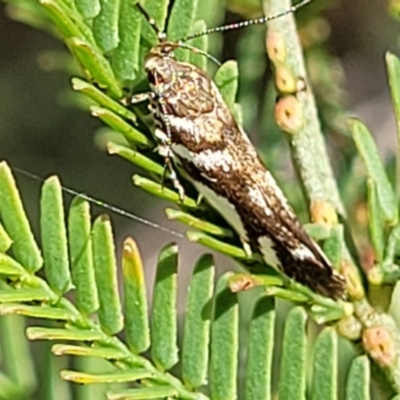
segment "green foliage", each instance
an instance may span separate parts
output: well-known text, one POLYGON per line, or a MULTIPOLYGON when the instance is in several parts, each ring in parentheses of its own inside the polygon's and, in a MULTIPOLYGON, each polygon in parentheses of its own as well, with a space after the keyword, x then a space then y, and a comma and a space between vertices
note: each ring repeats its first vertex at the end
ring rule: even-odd
MULTIPOLYGON (((376 262, 366 275, 357 264, 357 252, 345 234, 346 228, 335 220, 337 214, 346 217, 324 148, 312 92, 299 94, 304 117, 299 134, 288 137, 295 163, 310 203, 330 203, 335 221, 310 225, 308 231, 324 242, 323 247, 332 262, 348 278, 348 302, 327 299, 284 277, 264 264, 257 254, 249 254, 229 225, 230 221, 222 222, 206 201, 200 201, 193 187, 182 179, 187 195, 183 201, 164 177, 163 160, 154 152, 156 144, 151 132, 152 122, 139 101, 130 108, 125 106, 127 94, 143 93, 147 86, 143 68, 144 56, 156 41, 156 35, 130 1, 62 0, 15 0, 9 4, 20 10, 19 18, 60 35, 81 69, 81 76, 72 78, 72 88, 85 97, 91 112, 120 136, 107 144, 108 152, 122 157, 143 170, 145 176, 135 175, 132 180, 135 185, 179 207, 166 209, 167 216, 188 226, 187 239, 229 256, 252 272, 223 274, 215 283, 216 270, 211 255, 203 255, 195 266, 190 280, 181 340, 179 333, 177 297, 178 283, 177 267, 179 254, 175 243, 160 250, 151 306, 148 301, 144 268, 134 240, 127 237, 122 248, 122 274, 118 274, 115 245, 110 218, 104 214, 92 221, 88 202, 82 197, 74 198, 66 215, 59 178, 49 178, 43 185, 40 202, 40 248, 36 242, 10 169, 6 163, 0 163, 0 312, 0 334, 2 370, 0 375, 1 399, 30 398, 39 385, 42 398, 73 399, 150 399, 163 398, 228 400, 240 397, 249 400, 271 399, 277 392, 280 399, 336 399, 341 396, 350 400, 371 398, 370 379, 391 384, 393 393, 400 394, 400 332, 390 315, 376 310, 387 311, 394 286, 399 278, 400 228, 398 214, 399 186, 393 187, 368 129, 359 120, 350 120, 349 128, 359 155, 354 152, 345 161, 352 165, 359 156, 366 167, 367 183, 368 228, 376 262), (37 326, 28 326, 28 339, 54 341, 51 351, 58 356, 74 356, 72 367, 63 363, 60 381, 52 377, 60 363, 46 349, 40 353, 46 360, 46 377, 38 377, 24 334, 25 320, 10 313, 41 320, 37 326), (348 374, 341 370, 339 333, 350 340, 364 339, 362 353, 350 357, 348 374), (325 327, 313 334, 311 319, 320 324, 335 322, 335 327, 325 327), (72 395, 66 381, 85 384, 72 395), (282 299, 289 300, 296 305, 286 315, 282 299), (252 296, 238 292, 257 286, 252 296)), ((167 33, 173 41, 204 29, 205 22, 198 19, 201 11, 197 1, 177 0, 171 9, 167 33)), ((236 102, 239 75, 236 62, 228 61, 216 70, 215 81, 233 113, 241 121, 242 109, 236 102)), ((400 61, 389 53, 387 60, 389 79, 397 122, 400 127, 398 84, 400 78, 400 61)), ((143 5, 161 30, 165 28, 169 7, 168 0, 146 0, 143 5)), ((301 50, 289 46, 287 64, 274 63, 277 77, 282 67, 296 76, 305 75, 301 50)), ((350 167, 339 176, 346 203, 354 199, 357 179, 350 167)), ((291 19, 278 19, 270 26, 284 34, 283 42, 298 43, 291 19)), ((207 60, 202 54, 179 49, 176 55, 206 70, 207 60)), ((316 52, 315 47, 309 51, 308 63, 332 63, 327 52, 316 52)), ((242 51, 255 75, 260 76, 259 52, 251 57, 251 48, 242 51)), ((329 102, 320 93, 323 109, 344 117, 339 103, 329 102)), ((204 52, 208 51, 208 37, 200 37, 190 43, 204 52)), ((249 107, 255 97, 251 90, 244 90, 244 107, 249 107)), ((271 10, 278 11, 289 6, 284 1, 271 2, 271 10)), ((251 84, 253 78, 249 72, 244 78, 251 84)))
MULTIPOLYGON (((136 382, 134 388, 107 389, 106 397, 110 399, 146 399, 170 396, 185 399, 235 399, 238 393, 237 380, 238 371, 245 370, 246 399, 270 399, 276 310, 273 298, 262 295, 254 297, 246 308, 252 310, 248 330, 240 330, 239 308, 244 306, 230 288, 231 273, 221 276, 214 287, 215 267, 211 255, 201 257, 194 269, 189 288, 185 314, 182 345, 178 345, 177 310, 177 247, 173 244, 167 246, 160 252, 153 292, 152 307, 148 306, 143 267, 134 239, 128 238, 123 243, 121 284, 123 288, 123 308, 121 304, 114 245, 109 218, 100 215, 91 225, 88 203, 80 198, 73 199, 68 215, 68 240, 64 221, 60 182, 52 176, 43 185, 41 204, 50 204, 42 209, 42 219, 47 218, 53 221, 51 230, 42 224, 42 242, 46 249, 44 278, 38 277, 25 260, 20 262, 3 253, 0 264, 0 275, 8 278, 0 290, 0 309, 2 329, 1 343, 6 352, 7 362, 3 398, 20 398, 22 394, 33 390, 36 382, 34 369, 31 365, 29 351, 23 339, 23 324, 21 318, 7 314, 16 314, 53 322, 27 328, 28 339, 56 341, 51 350, 56 355, 69 355, 88 359, 95 358, 111 361, 106 371, 89 372, 75 369, 63 369, 60 376, 65 380, 83 384, 114 384, 136 382), (244 336, 248 353, 246 359, 241 360, 238 355, 240 334, 244 336), (59 277, 55 272, 54 260, 60 260, 60 267, 70 264, 59 277), (180 379, 167 373, 179 362, 181 367, 180 379), (209 385, 208 395, 198 392, 208 381, 209 385), (68 242, 71 257, 63 258, 68 242), (64 295, 72 290, 74 300, 68 300, 64 295), (125 341, 120 340, 117 334, 124 329, 125 341), (14 375, 24 375, 24 381, 13 380, 14 375), (152 319, 150 325, 148 313, 149 308, 152 319), (150 357, 145 356, 150 348, 150 357), (62 344, 66 341, 74 344, 62 344)), ((293 394, 300 398, 304 395, 309 361, 307 354, 306 313, 299 306, 290 312, 285 323, 279 389, 281 398, 294 399, 293 394)), ((335 377, 331 372, 337 355, 337 335, 331 328, 326 328, 317 339, 314 360, 314 386, 321 389, 319 383, 335 377)), ((9 190, 7 198, 1 202, 2 209, 18 211, 20 219, 29 227, 16 186, 8 166, 3 162, 0 166, 0 179, 9 190)), ((330 386, 322 388, 335 399, 335 385, 330 386)), ((37 245, 32 240, 25 251, 36 253, 37 245)), ((62 383, 53 383, 52 392, 61 391, 62 383)), ((29 230, 23 233, 33 235, 29 230)))

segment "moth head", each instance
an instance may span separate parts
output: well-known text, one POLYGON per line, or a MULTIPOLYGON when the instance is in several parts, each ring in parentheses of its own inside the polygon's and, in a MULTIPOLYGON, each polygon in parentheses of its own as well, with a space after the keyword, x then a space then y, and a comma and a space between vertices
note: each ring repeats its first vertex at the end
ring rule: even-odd
POLYGON ((151 85, 156 86, 160 84, 165 84, 170 83, 173 78, 173 71, 177 69, 175 64, 178 62, 174 59, 173 51, 176 47, 176 43, 172 43, 164 42, 166 43, 161 43, 152 48, 146 56, 145 61, 145 69, 147 73, 148 79, 151 85))

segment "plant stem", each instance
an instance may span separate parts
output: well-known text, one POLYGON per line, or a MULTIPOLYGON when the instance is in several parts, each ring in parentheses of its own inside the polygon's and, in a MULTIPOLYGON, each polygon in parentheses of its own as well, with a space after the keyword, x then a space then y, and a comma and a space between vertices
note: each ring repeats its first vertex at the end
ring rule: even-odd
MULTIPOLYGON (((293 14, 287 16, 271 20, 267 25, 267 32, 266 43, 276 40, 283 41, 285 57, 276 63, 272 60, 276 72, 281 68, 286 68, 295 79, 303 79, 306 85, 305 90, 299 90, 295 95, 301 105, 303 117, 303 125, 296 133, 288 136, 295 167, 301 179, 308 202, 321 201, 331 203, 338 213, 344 216, 345 212, 328 157, 322 134, 314 97, 308 83, 301 47, 293 14)), ((263 0, 264 15, 274 15, 289 9, 291 5, 291 0, 263 0)))
MULTIPOLYGON (((300 44, 293 15, 289 15, 269 21, 266 40, 268 53, 274 65, 276 84, 280 72, 290 73, 283 76, 296 82, 295 89, 291 92, 293 98, 299 102, 303 122, 300 128, 289 136, 292 157, 308 200, 311 203, 320 201, 330 203, 341 216, 345 217, 344 209, 328 157, 321 130, 314 98, 307 81, 306 72, 300 44), (296 86, 300 79, 304 80, 306 88, 300 91, 296 86), (272 50, 279 50, 275 54, 272 50)), ((380 338, 374 349, 379 347, 379 343, 384 348, 391 357, 391 364, 384 364, 386 352, 374 352, 369 350, 364 343, 365 351, 377 364, 385 374, 388 380, 399 394, 400 390, 400 332, 393 318, 388 314, 377 312, 369 303, 365 297, 353 303, 356 316, 363 326, 363 337, 368 334, 368 329, 374 328, 382 334, 387 333, 384 340, 380 338)), ((291 0, 264 0, 263 4, 265 15, 273 15, 290 8, 291 0)), ((350 252, 344 243, 343 259, 351 260, 350 252)), ((360 284, 359 274, 355 273, 352 277, 360 284)), ((350 268, 354 273, 356 269, 352 261, 350 268)), ((288 96, 288 92, 280 92, 280 96, 288 96)))

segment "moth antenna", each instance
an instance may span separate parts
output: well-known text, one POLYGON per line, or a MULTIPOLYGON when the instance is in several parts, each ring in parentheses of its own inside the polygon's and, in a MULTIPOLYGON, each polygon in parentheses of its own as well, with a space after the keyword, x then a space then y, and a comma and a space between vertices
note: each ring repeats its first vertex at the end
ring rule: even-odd
MULTIPOLYGON (((70 195, 75 196, 87 201, 92 204, 112 212, 123 217, 136 221, 145 225, 153 228, 167 233, 175 236, 179 238, 185 239, 184 235, 171 229, 165 227, 157 223, 127 211, 123 209, 104 202, 95 198, 85 194, 64 186, 61 186, 62 191, 70 195)), ((45 182, 45 180, 39 176, 22 169, 13 166, 12 169, 13 171, 18 173, 36 181, 45 182)))
POLYGON ((205 31, 192 34, 183 39, 182 42, 185 42, 192 39, 213 33, 217 33, 244 28, 252 25, 263 24, 267 22, 284 16, 295 12, 299 9, 311 2, 313 0, 304 0, 286 10, 270 16, 266 16, 258 18, 234 23, 222 26, 209 29, 205 31))
POLYGON ((158 27, 154 19, 149 14, 142 5, 139 2, 135 4, 141 13, 142 13, 146 20, 155 32, 160 42, 165 41, 166 37, 166 36, 165 32, 161 31, 158 27))
POLYGON ((177 47, 180 48, 186 49, 191 51, 194 53, 196 53, 206 57, 208 59, 214 63, 218 66, 222 65, 221 64, 220 61, 208 53, 202 50, 190 45, 183 42, 184 41, 181 41, 177 42, 177 47))
MULTIPOLYGON (((167 38, 165 32, 161 32, 157 26, 154 19, 150 17, 148 13, 140 3, 136 3, 136 5, 141 13, 142 13, 146 20, 155 32, 160 42, 165 42, 167 38)), ((195 53, 200 54, 204 56, 217 65, 220 66, 221 64, 216 58, 206 52, 188 44, 184 43, 184 41, 180 41, 176 43, 176 47, 177 47, 189 50, 195 53)))

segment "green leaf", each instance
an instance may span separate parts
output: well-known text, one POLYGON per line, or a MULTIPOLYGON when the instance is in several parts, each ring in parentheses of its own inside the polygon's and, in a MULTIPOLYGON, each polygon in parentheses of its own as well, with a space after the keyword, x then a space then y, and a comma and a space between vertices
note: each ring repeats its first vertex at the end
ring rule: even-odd
POLYGON ((338 387, 337 388, 338 368, 338 357, 337 353, 338 349, 338 338, 336 332, 331 328, 325 328, 318 336, 314 345, 313 370, 312 399, 317 400, 321 399, 328 400, 333 400, 337 399, 338 387))
MULTIPOLYGON (((174 41, 178 41, 184 39, 189 33, 194 21, 197 11, 198 0, 175 0, 170 14, 169 19, 167 34, 169 40, 174 41)), ((190 53, 188 51, 176 50, 175 53, 178 60, 185 61, 189 61, 190 57, 190 53)))
POLYGON ((346 400, 370 400, 370 363, 367 356, 363 355, 356 358, 352 362, 348 376, 346 387, 346 400))
POLYGON ((0 304, 0 315, 14 314, 27 316, 37 318, 51 319, 60 321, 65 320, 69 320, 73 315, 68 310, 53 307, 43 306, 32 306, 20 304, 7 303, 5 304, 0 304))
POLYGON ((189 33, 193 25, 194 21, 197 11, 198 4, 198 0, 176 0, 173 5, 169 18, 168 30, 167 31, 169 41, 176 41, 184 39, 189 33))
POLYGON ((152 141, 139 131, 133 127, 119 116, 113 112, 107 109, 101 107, 93 106, 91 110, 92 115, 99 118, 117 132, 122 134, 126 139, 127 141, 139 146, 146 147, 152 147, 152 141))
POLYGON ((149 387, 137 389, 130 389, 116 393, 110 392, 106 395, 108 400, 142 400, 168 398, 176 398, 178 392, 175 388, 167 386, 156 386, 152 387, 149 387))
POLYGON ((160 253, 157 268, 156 278, 153 295, 153 302, 151 326, 151 355, 156 365, 163 370, 167 370, 173 367, 178 361, 177 332, 177 276, 178 250, 176 244, 169 244, 160 253))
POLYGON ((42 186, 41 199, 40 208, 41 206, 41 215, 40 222, 42 243, 46 277, 51 288, 60 296, 71 289, 71 278, 70 274, 66 232, 64 211, 61 185, 57 177, 54 176, 47 179, 42 186))
POLYGON ((165 211, 168 219, 172 220, 176 220, 189 226, 200 230, 204 232, 215 236, 228 237, 233 237, 233 232, 229 229, 223 228, 207 221, 198 218, 188 213, 182 212, 184 211, 168 208, 165 211))
POLYGON ((384 223, 381 210, 379 206, 379 202, 377 194, 376 186, 372 179, 367 179, 368 209, 368 219, 369 231, 374 250, 376 260, 379 264, 383 261, 385 244, 384 223))
POLYGON ((318 242, 319 241, 324 240, 328 238, 330 234, 330 227, 329 227, 325 224, 307 223, 309 224, 304 224, 303 227, 309 236, 311 236, 314 240, 318 242))
MULTIPOLYGON (((273 286, 270 286, 266 287, 265 292, 268 296, 273 296, 278 297, 282 299, 288 300, 295 303, 306 303, 309 299, 307 296, 302 293, 299 293, 295 291, 273 286)), ((282 280, 281 281, 283 284, 282 280)))
MULTIPOLYGON (((107 391, 110 387, 114 387, 125 386, 125 384, 103 384, 87 385, 83 384, 79 385, 71 385, 70 382, 64 381, 69 386, 74 386, 74 399, 68 399, 70 400, 74 400, 75 398, 79 400, 92 400, 96 399, 101 400, 105 400, 107 391)), ((108 362, 104 360, 99 359, 92 357, 79 357, 74 360, 74 368, 84 371, 89 371, 93 374, 96 373, 104 373, 110 370, 110 366, 108 362)), ((71 367, 67 364, 61 368, 58 368, 58 370, 71 367)), ((66 358, 67 360, 70 358, 66 358)))
POLYGON ((93 230, 92 234, 93 238, 93 249, 96 283, 98 292, 100 307, 98 311, 99 320, 102 328, 108 334, 115 334, 123 328, 123 318, 121 312, 121 306, 118 291, 117 270, 116 265, 115 252, 111 224, 108 216, 104 215, 97 218, 93 226, 93 230))
MULTIPOLYGON (((242 273, 236 273, 232 274, 229 280, 229 286, 231 290, 237 292, 241 290, 232 290, 236 287, 243 288, 243 282, 246 288, 250 283, 251 287, 262 286, 265 288, 265 292, 269 297, 269 289, 278 289, 273 287, 273 285, 283 285, 282 275, 277 271, 271 267, 262 265, 260 265, 261 269, 266 273, 262 273, 258 270, 256 274, 242 273)), ((306 299, 306 296, 302 295, 301 299, 306 299)))
POLYGON ((213 259, 211 255, 204 255, 198 261, 193 272, 188 291, 188 296, 185 314, 185 319, 182 350, 182 371, 183 379, 188 387, 193 388, 198 388, 207 383, 208 362, 209 352, 210 328, 212 312, 212 302, 214 287, 215 268, 213 259))
MULTIPOLYGON (((62 2, 64 6, 69 8, 73 13, 74 18, 77 18, 77 16, 80 16, 78 12, 77 14, 77 10, 75 5, 75 1, 73 0, 63 0, 62 2)), ((78 21, 81 22, 82 22, 82 20, 78 21)))
MULTIPOLYGON (((400 62, 399 58, 395 55, 387 51, 386 56, 386 63, 388 74, 390 91, 396 120, 397 130, 398 143, 400 143, 400 95, 399 91, 400 83, 400 62)), ((397 182, 399 182, 400 176, 400 162, 399 153, 397 150, 397 182)), ((397 184, 395 190, 396 188, 397 199, 400 195, 400 185, 397 184)))
POLYGON ((90 207, 88 202, 76 196, 72 201, 69 212, 68 223, 69 248, 72 274, 72 278, 75 288, 75 299, 78 309, 83 313, 89 315, 98 309, 99 305, 95 276, 92 248, 91 223, 90 218, 90 207))
POLYGON ((156 26, 161 32, 164 31, 165 25, 167 18, 168 14, 169 0, 145 0, 142 3, 150 17, 155 21, 156 26))
POLYGON ((43 261, 29 224, 15 181, 12 175, 11 171, 6 162, 0 162, 0 216, 4 226, 9 236, 13 242, 11 249, 15 258, 27 271, 32 272, 36 271, 41 268, 43 261))
POLYGON ((140 353, 147 350, 150 345, 148 313, 146 290, 143 267, 140 253, 134 240, 128 237, 124 242, 122 260, 122 267, 124 290, 124 311, 125 319, 126 339, 130 349, 136 353, 140 353))
POLYGON ((118 45, 113 52, 111 64, 117 78, 122 82, 133 81, 136 77, 140 62, 140 54, 139 50, 140 44, 140 34, 142 25, 143 17, 137 8, 132 6, 132 0, 118 0, 121 2, 120 6, 119 31, 119 41, 118 45))
POLYGON ((0 274, 5 276, 12 277, 24 275, 26 272, 24 268, 16 261, 11 257, 6 254, 0 253, 0 274))
POLYGON ((399 91, 400 83, 400 62, 399 58, 395 55, 387 51, 386 56, 386 64, 388 72, 389 80, 389 85, 391 93, 392 101, 394 108, 397 126, 398 137, 400 134, 400 95, 399 91))
MULTIPOLYGON (((189 57, 190 64, 192 64, 196 66, 205 72, 207 69, 207 58, 204 54, 196 53, 195 51, 191 51, 189 57)), ((208 48, 208 35, 204 35, 191 40, 189 44, 194 47, 199 49, 204 52, 207 52, 208 48)), ((197 21, 193 24, 193 28, 190 33, 204 32, 206 29, 206 24, 203 20, 199 20, 201 21, 197 21)))
POLYGON ((96 81, 100 87, 107 88, 110 95, 114 98, 119 99, 123 97, 122 91, 106 58, 91 44, 85 40, 74 37, 66 40, 66 43, 77 59, 86 73, 96 81))
POLYGON ((238 361, 239 339, 238 324, 239 320, 237 295, 230 291, 228 284, 231 273, 227 273, 219 279, 217 284, 214 307, 214 312, 211 331, 211 337, 210 382, 210 386, 211 396, 213 400, 233 400, 237 398, 237 371, 238 361))
POLYGON ((273 298, 263 296, 255 305, 250 323, 248 343, 248 350, 246 364, 245 395, 245 400, 270 400, 272 391, 271 383, 273 363, 274 337, 275 317, 275 303, 273 298))
POLYGON ((100 2, 99 0, 74 0, 77 9, 83 17, 85 19, 92 19, 98 15, 100 11, 101 7, 100 2))
POLYGON ((187 236, 189 241, 201 244, 211 249, 215 250, 219 252, 238 259, 248 260, 252 260, 252 257, 247 254, 244 249, 238 247, 221 241, 217 239, 211 237, 201 232, 193 231, 188 231, 187 236))
POLYGON ((13 381, 13 380, 4 374, 0 372, 0 387, 2 388, 2 392, 1 393, 3 398, 7 400, 10 399, 20 398, 21 396, 26 395, 26 391, 25 389, 23 394, 22 391, 19 385, 14 382, 13 381))
POLYGON ((388 236, 386 245, 384 263, 387 267, 392 268, 394 267, 393 262, 395 258, 399 253, 398 254, 400 243, 400 224, 397 225, 393 227, 392 227, 388 236))
POLYGON ((72 78, 72 88, 77 91, 83 93, 101 106, 130 121, 135 122, 137 118, 135 114, 118 102, 112 99, 103 92, 94 86, 87 82, 81 79, 77 78, 72 78))
POLYGON ((332 265, 339 269, 342 261, 344 242, 344 236, 343 225, 339 224, 332 227, 330 233, 329 237, 324 241, 323 245, 323 249, 329 260, 331 261, 332 265))
MULTIPOLYGON (((260 28, 256 26, 244 29, 237 44, 236 51, 240 56, 240 103, 244 110, 245 122, 245 126, 250 126, 261 114, 263 119, 272 117, 260 113, 259 107, 255 105, 260 103, 259 89, 259 85, 265 73, 267 67, 266 63, 264 38, 260 33, 260 28)), ((271 134, 268 130, 268 138, 271 138, 271 134)), ((261 121, 262 126, 268 129, 261 121)), ((272 106, 268 111, 272 111, 272 106)))
POLYGON ((19 290, 11 289, 0 289, 0 303, 11 303, 30 302, 34 301, 43 302, 48 302, 52 300, 50 294, 42 289, 17 289, 19 290))
POLYGON ((227 61, 218 69, 215 75, 214 80, 224 100, 231 112, 234 112, 234 108, 236 95, 238 87, 238 64, 234 61, 227 61))
POLYGON ((313 304, 309 310, 309 314, 312 318, 317 324, 324 324, 332 321, 336 321, 342 318, 347 317, 353 314, 354 308, 351 303, 344 303, 339 302, 334 306, 318 304, 313 304))
POLYGON ((129 161, 133 164, 143 169, 160 177, 162 177, 164 173, 164 167, 158 163, 136 151, 126 146, 121 145, 111 142, 107 143, 107 149, 109 154, 117 154, 123 158, 129 161))
POLYGON ((5 230, 2 224, 0 222, 0 253, 4 253, 10 248, 12 244, 12 240, 11 239, 5 230))
POLYGON ((376 186, 379 203, 386 220, 391 224, 395 224, 397 219, 397 207, 395 195, 385 172, 384 166, 383 166, 377 149, 373 139, 369 131, 361 121, 354 119, 350 119, 349 124, 354 141, 366 167, 367 173, 376 186))
POLYGON ((72 10, 69 8, 62 2, 51 0, 40 0, 40 4, 44 7, 48 15, 52 20, 57 27, 59 31, 64 38, 69 38, 73 37, 80 38, 85 37, 80 28, 76 22, 73 18, 71 14, 72 10))
POLYGON ((119 38, 119 28, 120 8, 121 0, 100 0, 100 12, 93 20, 93 34, 97 44, 104 52, 108 52, 114 49, 118 46, 119 38))
POLYGON ((103 374, 93 374, 75 371, 67 370, 61 371, 61 377, 66 380, 81 384, 105 383, 109 383, 130 382, 142 379, 150 378, 152 375, 152 373, 144 369, 139 369, 135 370, 114 371, 103 374))
MULTIPOLYGON (((25 396, 34 390, 37 385, 37 378, 30 348, 25 336, 26 322, 25 318, 19 316, 9 315, 0 317, 1 346, 3 361, 2 365, 7 367, 7 372, 12 381, 18 384, 18 388, 23 391, 25 396)), ((0 379, 1 395, 5 394, 4 388, 0 379)), ((9 398, 14 400, 14 397, 9 398)))
POLYGON ((307 340, 305 332, 305 326, 307 319, 306 311, 300 307, 294 307, 289 313, 286 319, 283 342, 282 359, 281 364, 279 386, 279 400, 304 400, 306 387, 307 361, 306 357, 307 351, 307 340))
POLYGON ((114 348, 108 347, 88 347, 72 345, 62 344, 55 344, 51 349, 54 354, 59 356, 62 355, 69 355, 80 356, 101 358, 113 360, 118 360, 126 357, 126 353, 114 348))
MULTIPOLYGON (((70 388, 67 382, 61 378, 59 371, 63 368, 67 368, 68 358, 57 358, 47 351, 41 358, 41 361, 43 370, 42 372, 46 379, 41 382, 40 389, 40 393, 44 393, 44 400, 51 400, 55 399, 60 400, 73 400, 70 392, 70 388)), ((45 347, 48 351, 49 346, 46 344, 42 347, 45 347)))
POLYGON ((62 29, 64 23, 68 24, 68 20, 72 22, 70 23, 78 28, 79 32, 78 34, 74 34, 70 36, 64 36, 64 38, 68 38, 73 37, 80 38, 84 39, 93 44, 95 44, 92 30, 88 24, 84 21, 82 17, 77 10, 73 1, 60 1, 54 2, 54 0, 40 0, 40 3, 48 9, 51 8, 58 14, 56 20, 54 20, 56 24, 60 24, 58 27, 62 29))
POLYGON ((243 126, 243 113, 241 105, 237 103, 235 103, 233 107, 233 113, 235 120, 239 126, 243 126))
POLYGON ((196 201, 186 196, 183 200, 181 200, 179 194, 172 190, 167 188, 162 185, 151 180, 134 174, 133 179, 133 183, 137 186, 158 197, 162 199, 168 200, 183 206, 194 209, 198 209, 198 205, 196 201))
POLYGON ((29 327, 27 330, 27 337, 31 340, 58 340, 79 341, 83 341, 90 342, 99 340, 103 339, 103 335, 99 332, 94 330, 72 329, 65 329, 34 327, 29 327))

